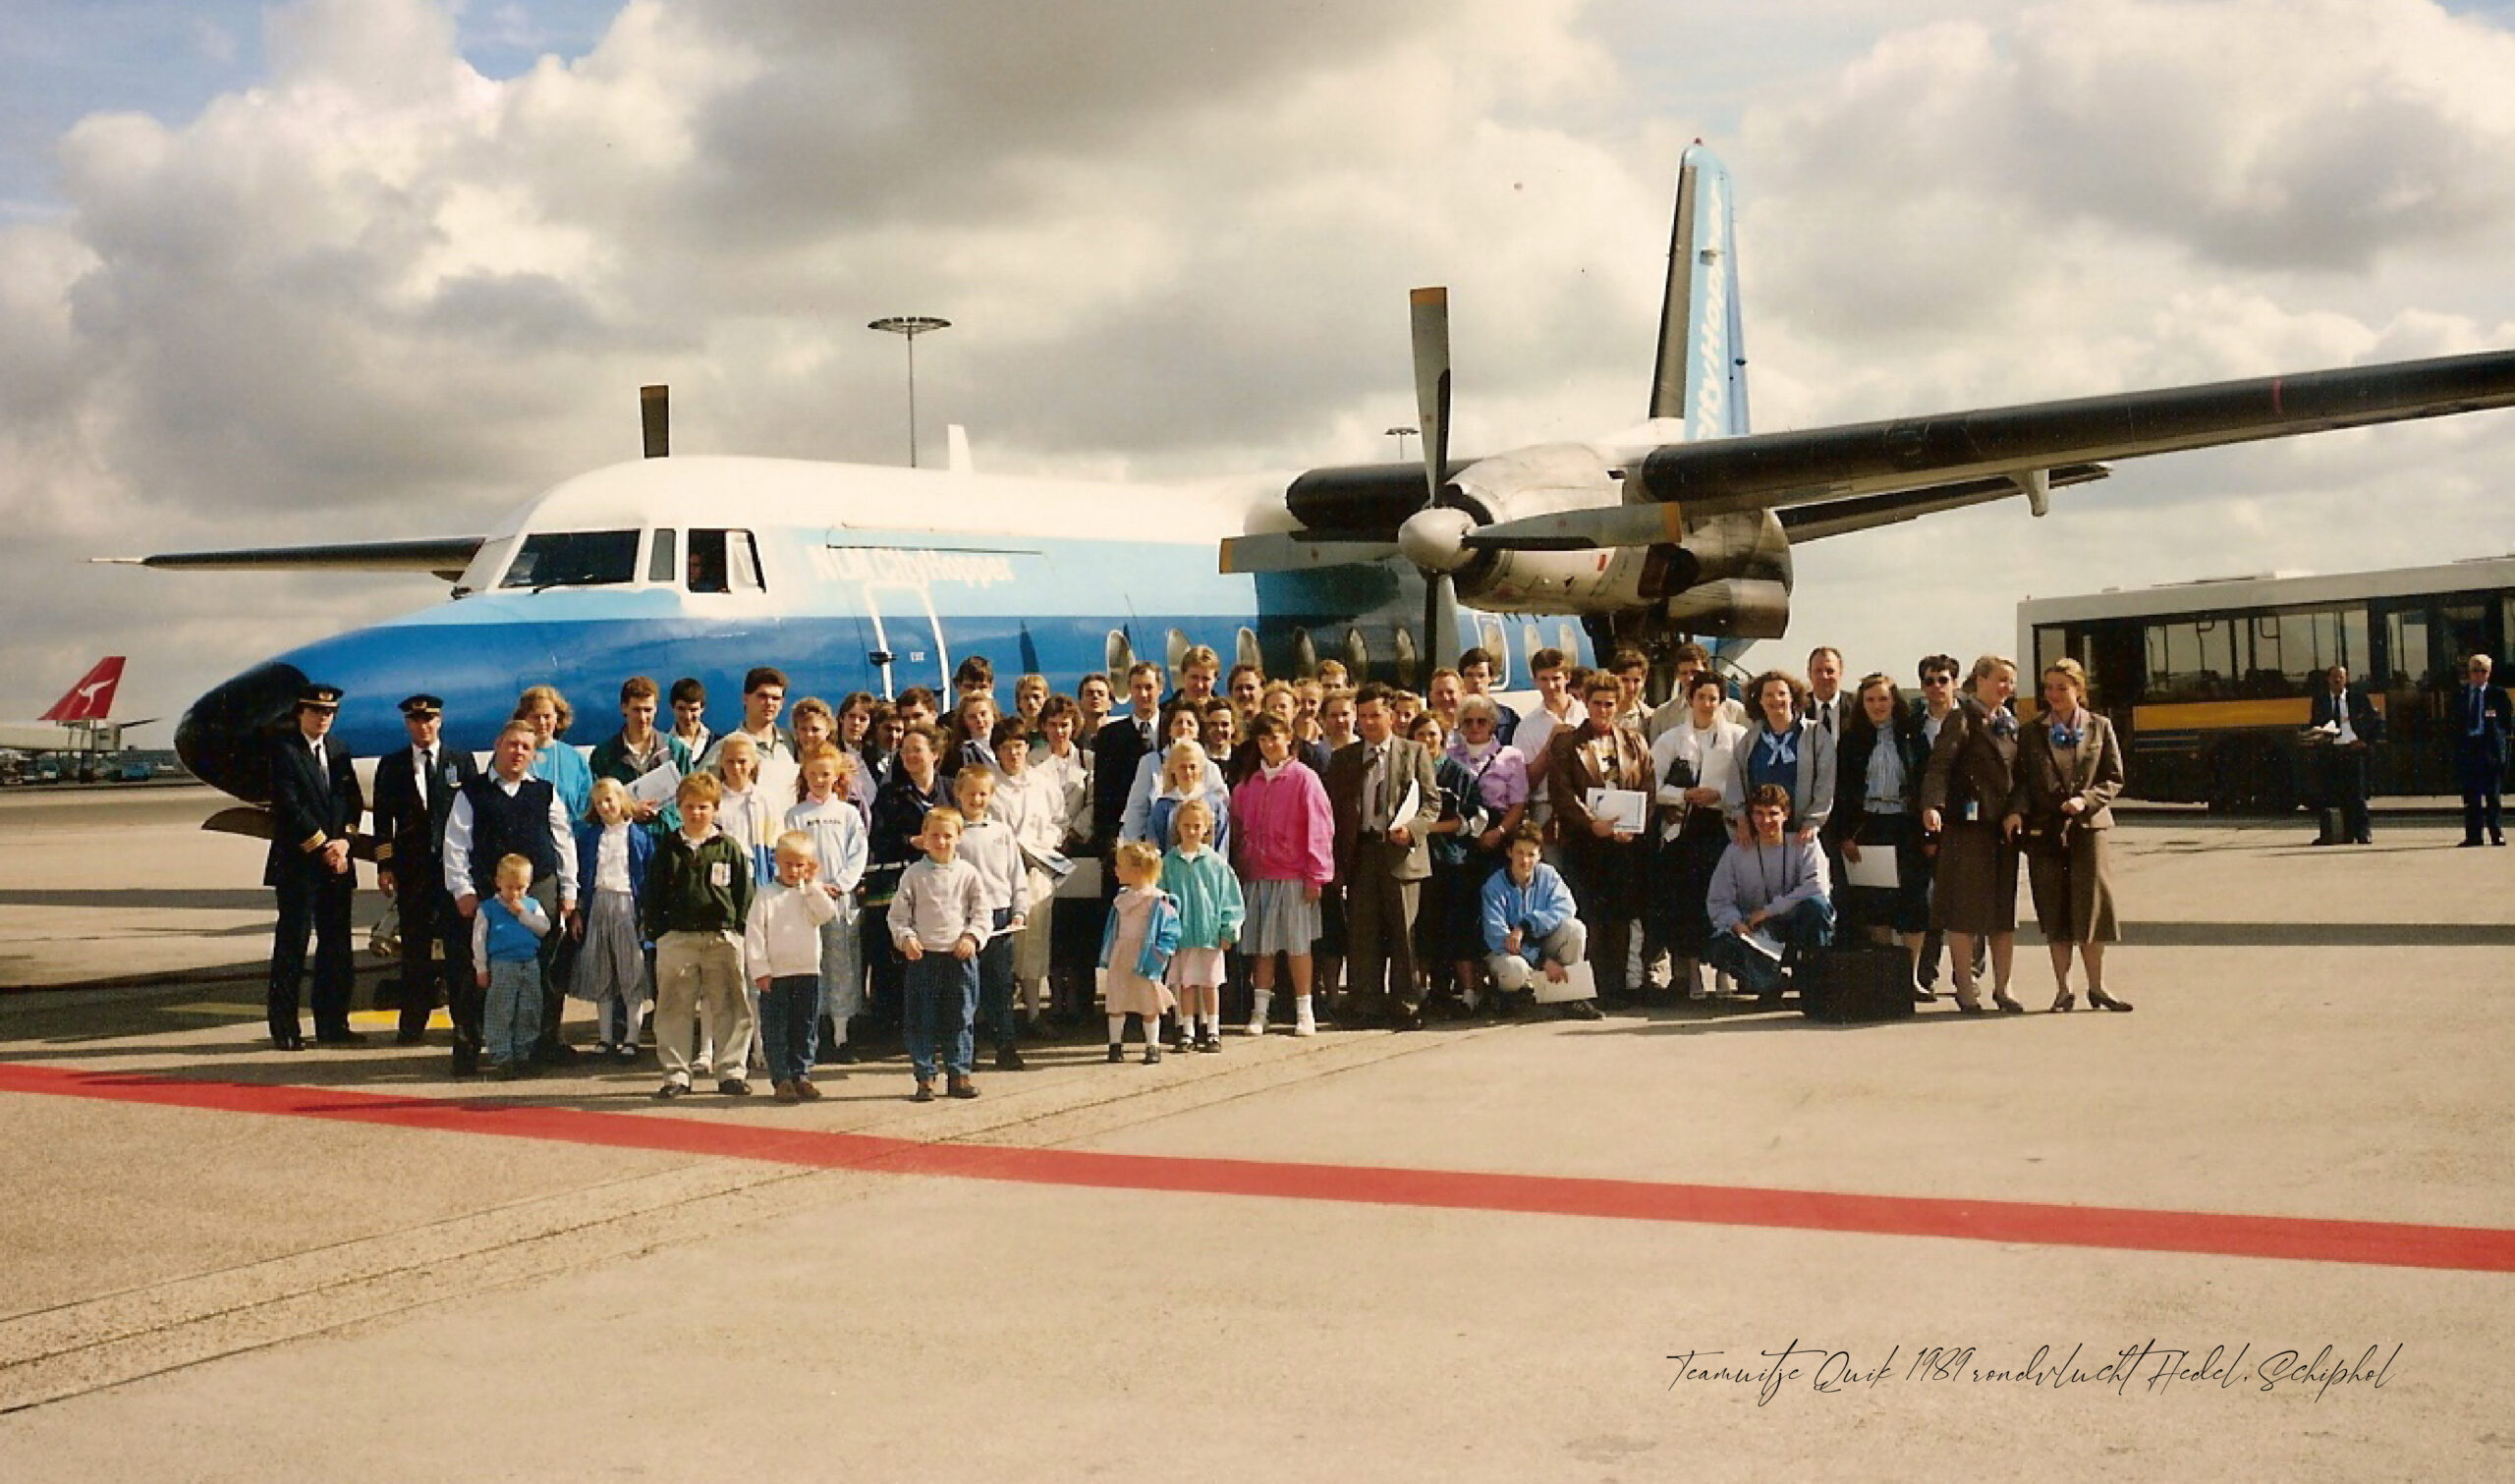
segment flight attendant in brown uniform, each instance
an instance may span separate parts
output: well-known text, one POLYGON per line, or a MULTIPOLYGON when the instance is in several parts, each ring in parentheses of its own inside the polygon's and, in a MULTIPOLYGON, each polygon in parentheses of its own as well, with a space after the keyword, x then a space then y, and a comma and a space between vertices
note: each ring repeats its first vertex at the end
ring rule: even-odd
POLYGON ((2038 924, 2048 945, 2057 987, 2053 1012, 2069 1012, 2076 1002, 2068 980, 2074 946, 2085 964, 2092 1006, 2128 1013, 2133 1005, 2109 996, 2102 985, 2104 944, 2118 939, 2106 847, 2113 821, 2109 806, 2124 785, 2124 769, 2118 740, 2107 719, 2087 708, 2087 675, 2077 661, 2064 657, 2045 669, 2040 678, 2041 713, 2021 731, 2016 787, 2004 825, 2023 845, 2038 924))
POLYGON ((1994 979, 1993 1003, 2004 1013, 2023 1014, 2024 1007, 2007 992, 2013 967, 2018 853, 2003 825, 2015 788, 2020 727, 2005 705, 2015 691, 2016 664, 2002 657, 1986 655, 1976 660, 1965 692, 1943 722, 1925 774, 1921 796, 1923 828, 1939 836, 1930 925, 1946 934, 1954 966, 1958 1010, 1967 1015, 1983 1015, 1973 975, 1975 939, 1987 935, 1994 979))

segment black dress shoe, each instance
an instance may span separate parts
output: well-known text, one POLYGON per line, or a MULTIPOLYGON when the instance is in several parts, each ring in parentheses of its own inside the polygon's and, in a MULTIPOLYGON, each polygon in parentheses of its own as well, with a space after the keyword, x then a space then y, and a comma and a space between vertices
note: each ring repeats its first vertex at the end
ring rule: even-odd
POLYGON ((478 1052, 473 1048, 458 1047, 454 1050, 451 1062, 451 1072, 454 1076, 465 1077, 476 1074, 478 1068, 478 1052))
POLYGON ((1422 1029, 1425 1022, 1420 1010, 1401 1007, 1391 1011, 1388 1019, 1388 1028, 1397 1032, 1410 1032, 1422 1029))
POLYGON ((394 1044, 404 1048, 424 1045, 424 1032, 418 1030, 401 1030, 396 1033, 394 1044))
POLYGON ((307 1043, 303 1035, 289 1034, 274 1037, 272 1043, 273 1049, 281 1051, 296 1052, 307 1050, 307 1043))
POLYGON ((1564 1002, 1562 1013, 1564 1018, 1594 1021, 1601 1018, 1601 1013, 1592 1000, 1584 999, 1564 1002))
POLYGON ((343 1028, 338 1030, 318 1031, 314 1039, 317 1044, 326 1045, 353 1046, 365 1044, 367 1038, 363 1033, 351 1029, 343 1028))
POLYGON ((563 1042, 553 1041, 536 1046, 532 1051, 531 1060, 544 1066, 556 1066, 570 1064, 578 1060, 579 1054, 575 1048, 563 1042))

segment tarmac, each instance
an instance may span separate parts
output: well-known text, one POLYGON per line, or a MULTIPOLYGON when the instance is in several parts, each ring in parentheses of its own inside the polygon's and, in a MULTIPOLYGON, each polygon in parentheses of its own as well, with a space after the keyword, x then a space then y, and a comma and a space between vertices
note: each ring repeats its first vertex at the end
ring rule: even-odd
MULTIPOLYGON (((1587 1022, 1461 1020, 1418 1032, 1225 1038, 1225 1054, 1107 1066, 1097 1042, 1041 1045, 1024 1073, 980 1072, 978 1101, 913 1106, 900 1061, 854 1067, 812 1106, 700 1096, 652 1104, 653 1069, 570 1069, 509 1085, 450 1081, 444 1045, 268 1051, 258 998, 271 910, 257 843, 197 833, 218 797, 202 789, 0 797, 0 1477, 10 1480, 814 1477, 1603 1480, 1943 1476, 2457 1480, 2515 1477, 2515 1428, 2496 1370, 2515 1308, 2515 1094, 2506 1075, 2515 851, 2453 851, 2457 827, 2424 815, 2379 817, 2372 848, 2311 849, 2311 829, 2149 813, 2116 831, 2124 933, 2106 979, 2138 1012, 1962 1018, 1944 1001, 1905 1021, 1835 1028, 1739 1002, 1677 1005, 1587 1022)), ((2039 1013, 2051 997, 2049 965, 2027 934, 2015 989, 2039 1013)))

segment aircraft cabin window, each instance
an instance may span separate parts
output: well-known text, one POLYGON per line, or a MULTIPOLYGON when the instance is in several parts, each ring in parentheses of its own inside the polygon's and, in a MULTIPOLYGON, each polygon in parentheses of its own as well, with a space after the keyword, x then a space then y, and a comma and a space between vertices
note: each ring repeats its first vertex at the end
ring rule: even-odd
POLYGON ((636 530, 585 532, 537 532, 525 537, 499 585, 507 589, 630 583, 635 580, 639 534, 636 530))
POLYGON ((649 582, 670 583, 675 580, 678 568, 677 545, 677 531, 671 528, 660 528, 653 531, 647 569, 646 578, 649 582))
POLYGON ((751 531, 693 528, 689 533, 688 570, 688 589, 695 593, 754 592, 765 590, 751 531))

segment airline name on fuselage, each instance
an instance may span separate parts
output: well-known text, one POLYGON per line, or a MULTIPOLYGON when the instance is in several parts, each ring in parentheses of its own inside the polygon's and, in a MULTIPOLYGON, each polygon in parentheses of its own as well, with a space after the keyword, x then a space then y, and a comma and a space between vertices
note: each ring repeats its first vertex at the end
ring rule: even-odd
POLYGON ((1016 574, 1005 555, 921 548, 821 547, 812 552, 816 572, 825 579, 923 586, 942 581, 983 587, 1013 581, 1016 574))

